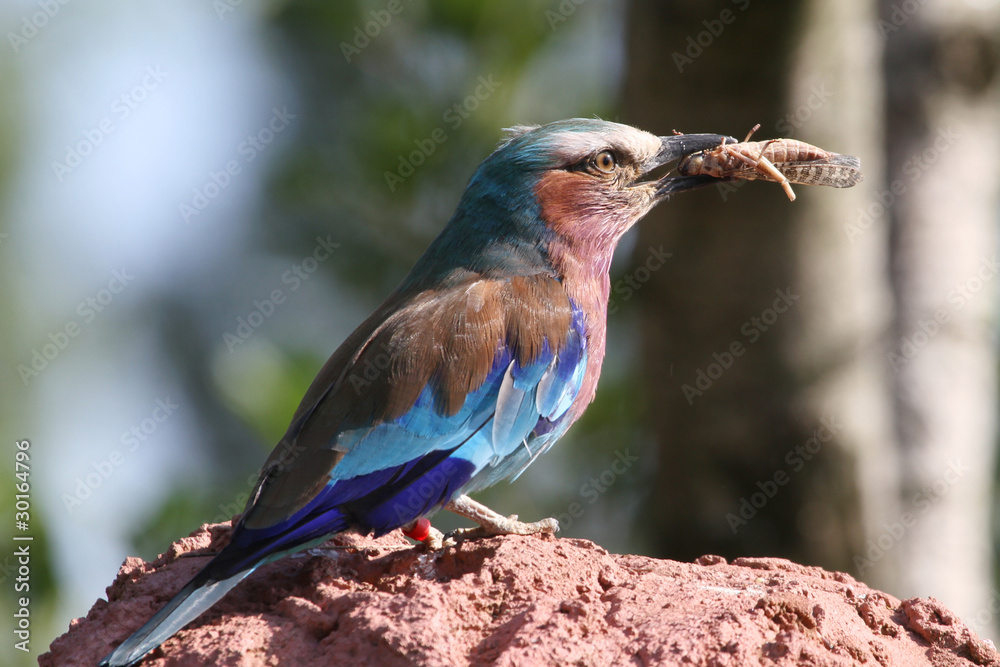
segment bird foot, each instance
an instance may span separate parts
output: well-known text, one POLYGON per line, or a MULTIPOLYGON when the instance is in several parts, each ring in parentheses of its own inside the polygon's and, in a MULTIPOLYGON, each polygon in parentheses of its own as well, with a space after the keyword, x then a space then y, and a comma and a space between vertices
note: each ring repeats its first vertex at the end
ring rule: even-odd
POLYGON ((517 521, 517 514, 509 517, 501 517, 502 521, 472 528, 461 528, 453 530, 446 535, 447 539, 462 541, 500 535, 522 535, 553 534, 559 530, 558 521, 552 517, 529 523, 517 521))
POLYGON ((454 546, 456 542, 437 529, 433 527, 428 519, 422 517, 402 527, 402 531, 404 535, 421 543, 426 551, 434 552, 443 550, 445 547, 454 546))
POLYGON ((445 509, 470 519, 478 524, 477 527, 456 529, 446 534, 433 527, 428 519, 420 518, 402 527, 403 534, 421 543, 426 550, 432 552, 440 551, 448 547, 456 546, 459 541, 502 535, 520 535, 553 534, 559 531, 558 521, 554 518, 547 518, 529 523, 519 521, 517 515, 504 516, 463 495, 447 504, 445 509))
POLYGON ((435 528, 431 527, 427 537, 421 541, 426 551, 431 552, 437 552, 442 551, 446 548, 456 546, 457 542, 451 537, 451 533, 447 535, 435 528))
POLYGON ((553 534, 559 530, 559 525, 557 520, 552 517, 529 523, 519 521, 517 515, 504 516, 473 500, 467 496, 462 495, 446 505, 445 509, 470 519, 479 524, 477 528, 461 528, 450 532, 447 537, 461 540, 500 535, 533 535, 541 533, 553 534))

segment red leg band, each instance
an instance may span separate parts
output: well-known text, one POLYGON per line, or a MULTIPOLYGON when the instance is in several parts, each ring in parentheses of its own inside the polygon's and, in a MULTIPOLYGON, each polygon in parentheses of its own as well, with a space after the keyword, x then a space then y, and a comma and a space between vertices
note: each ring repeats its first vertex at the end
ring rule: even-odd
POLYGON ((426 540, 430 533, 431 523, 428 519, 423 517, 416 520, 407 526, 405 526, 401 529, 404 535, 419 542, 426 540))

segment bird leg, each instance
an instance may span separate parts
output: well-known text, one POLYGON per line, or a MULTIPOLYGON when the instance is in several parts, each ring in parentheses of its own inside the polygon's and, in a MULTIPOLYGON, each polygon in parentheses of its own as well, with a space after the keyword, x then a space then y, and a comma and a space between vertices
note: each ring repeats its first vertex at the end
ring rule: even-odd
POLYGON ((428 551, 440 551, 446 546, 455 546, 455 541, 446 536, 439 530, 433 527, 427 518, 421 517, 403 526, 401 530, 405 536, 422 543, 428 551))
POLYGON ((516 514, 506 517, 473 500, 466 495, 462 495, 447 504, 445 509, 470 519, 480 525, 476 528, 463 528, 457 529, 448 534, 446 538, 471 539, 481 537, 499 535, 532 535, 540 533, 553 534, 559 530, 558 521, 552 517, 529 523, 519 522, 516 514))

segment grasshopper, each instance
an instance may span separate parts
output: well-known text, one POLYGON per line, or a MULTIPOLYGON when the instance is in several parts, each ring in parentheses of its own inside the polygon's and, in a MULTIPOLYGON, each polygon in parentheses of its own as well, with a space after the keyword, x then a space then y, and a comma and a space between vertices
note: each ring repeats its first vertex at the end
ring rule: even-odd
POLYGON ((698 152, 684 157, 677 166, 678 172, 683 176, 707 175, 719 178, 762 179, 780 183, 789 199, 793 202, 796 198, 790 184, 823 185, 840 188, 853 186, 862 180, 859 159, 855 156, 836 154, 798 140, 781 138, 755 142, 748 141, 759 128, 757 123, 743 142, 723 144, 714 149, 698 152))

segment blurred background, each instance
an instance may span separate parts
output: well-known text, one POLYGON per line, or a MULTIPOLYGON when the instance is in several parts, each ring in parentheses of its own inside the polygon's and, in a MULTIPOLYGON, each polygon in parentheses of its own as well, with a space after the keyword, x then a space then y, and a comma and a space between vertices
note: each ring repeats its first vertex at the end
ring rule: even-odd
POLYGON ((0 642, 0 663, 26 665, 93 605, 128 554, 150 559, 202 523, 224 521, 241 510, 261 465, 321 363, 394 286, 447 221, 470 174, 511 125, 598 116, 662 134, 675 130, 742 135, 761 122, 757 138, 792 137, 861 158, 866 181, 849 191, 799 186, 794 205, 774 183, 726 184, 683 195, 656 210, 623 241, 613 266, 608 358, 596 401, 580 423, 516 483, 488 490, 480 499, 507 514, 560 517, 564 536, 585 537, 613 551, 687 560, 703 554, 778 556, 849 573, 898 597, 935 596, 984 636, 996 639, 1000 599, 996 578, 997 236, 1000 178, 1000 2, 991 0, 793 2, 516 0, 476 3, 453 0, 278 1, 10 0, 0 5, 0 358, 3 492, 0 496, 0 615, 13 618, 17 568, 13 535, 31 535, 29 655, 0 642), (30 523, 25 531, 15 524, 15 443, 26 440, 30 458, 30 523))

